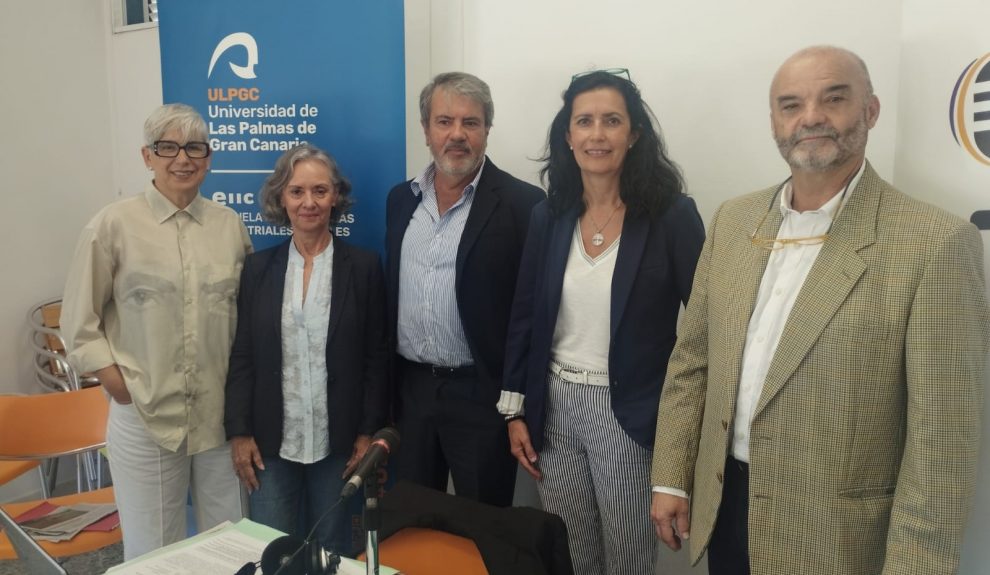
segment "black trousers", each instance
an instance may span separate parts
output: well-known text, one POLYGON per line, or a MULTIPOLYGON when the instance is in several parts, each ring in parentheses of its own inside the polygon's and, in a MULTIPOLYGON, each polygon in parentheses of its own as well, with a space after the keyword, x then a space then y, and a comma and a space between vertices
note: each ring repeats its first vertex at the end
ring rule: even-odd
POLYGON ((508 506, 512 503, 516 473, 516 462, 509 451, 507 428, 504 419, 496 410, 497 390, 488 389, 470 368, 453 370, 435 369, 398 358, 397 369, 400 402, 397 425, 402 439, 396 463, 396 478, 446 492, 449 472, 457 495, 491 505, 508 506))
POLYGON ((724 474, 723 493, 714 530, 708 548, 708 566, 710 575, 750 575, 750 569, 748 547, 748 519, 749 473, 747 464, 736 460, 730 456, 726 462, 724 474))

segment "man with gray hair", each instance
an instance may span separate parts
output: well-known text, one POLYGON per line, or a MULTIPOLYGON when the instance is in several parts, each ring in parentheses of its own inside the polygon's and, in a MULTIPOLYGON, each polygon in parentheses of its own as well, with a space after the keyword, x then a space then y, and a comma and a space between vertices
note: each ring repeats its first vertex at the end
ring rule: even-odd
POLYGON ((457 495, 500 506, 511 505, 517 466, 509 451, 505 421, 495 408, 501 387, 507 327, 521 253, 532 207, 546 196, 541 190, 498 169, 484 153, 495 110, 488 85, 471 74, 452 72, 439 75, 423 89, 420 98, 421 123, 433 160, 418 177, 395 186, 388 195, 386 211, 386 266, 389 326, 394 355, 393 375, 396 388, 396 417, 402 440, 397 466, 397 477, 443 491, 450 473, 457 495))
POLYGON ((691 297, 669 365, 660 404, 652 474, 654 493, 651 515, 659 538, 676 550, 690 537, 693 562, 707 550, 712 575, 854 575, 901 574, 950 575, 957 570, 964 526, 975 485, 989 326, 980 234, 973 224, 905 195, 880 178, 865 158, 868 131, 876 124, 880 107, 863 60, 847 50, 821 45, 799 51, 784 62, 773 78, 770 93, 770 127, 791 174, 782 184, 726 202, 715 215, 699 261, 691 297))

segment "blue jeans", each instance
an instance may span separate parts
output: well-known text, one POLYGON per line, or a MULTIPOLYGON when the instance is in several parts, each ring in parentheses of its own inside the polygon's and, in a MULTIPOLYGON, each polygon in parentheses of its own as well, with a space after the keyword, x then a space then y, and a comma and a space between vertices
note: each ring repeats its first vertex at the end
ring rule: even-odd
MULTIPOLYGON (((285 460, 279 457, 263 457, 265 470, 256 470, 260 488, 249 495, 250 517, 253 521, 266 525, 302 539, 306 537, 316 521, 338 500, 340 492, 345 482, 341 477, 350 454, 332 454, 320 461, 310 464, 303 464, 285 460)), ((343 501, 320 524, 314 537, 324 548, 349 556, 353 550, 350 504, 343 501)))

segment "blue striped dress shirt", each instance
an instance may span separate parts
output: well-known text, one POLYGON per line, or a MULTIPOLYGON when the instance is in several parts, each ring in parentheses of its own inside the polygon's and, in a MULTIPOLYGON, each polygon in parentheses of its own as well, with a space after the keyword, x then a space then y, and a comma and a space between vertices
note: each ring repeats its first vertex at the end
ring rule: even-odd
POLYGON ((474 362, 464 331, 457 304, 455 285, 457 252, 484 163, 472 182, 466 186, 460 199, 441 216, 439 212, 434 182, 436 171, 435 164, 431 163, 422 174, 411 182, 411 193, 422 197, 413 214, 404 235, 401 250, 399 281, 397 338, 397 351, 405 359, 416 362, 451 367, 470 365, 474 362))

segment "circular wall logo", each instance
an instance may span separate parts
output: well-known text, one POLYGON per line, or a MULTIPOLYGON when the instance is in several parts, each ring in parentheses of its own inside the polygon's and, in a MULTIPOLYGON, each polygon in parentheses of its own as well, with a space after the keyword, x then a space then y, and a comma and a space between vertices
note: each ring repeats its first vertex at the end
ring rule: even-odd
POLYGON ((976 160, 986 165, 990 165, 990 52, 970 62, 961 73, 954 87, 949 108, 949 121, 953 136, 957 144, 976 160))

